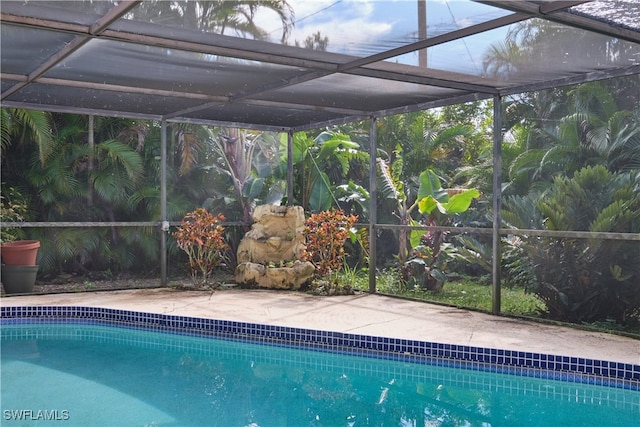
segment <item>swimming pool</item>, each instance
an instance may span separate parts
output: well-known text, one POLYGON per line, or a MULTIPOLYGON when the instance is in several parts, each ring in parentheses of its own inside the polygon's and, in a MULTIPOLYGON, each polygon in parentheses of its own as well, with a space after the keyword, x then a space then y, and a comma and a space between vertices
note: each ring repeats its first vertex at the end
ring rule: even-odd
POLYGON ((640 366, 527 353, 226 321, 83 307, 2 307, 2 425, 152 425, 181 426, 192 425, 223 426, 322 425, 326 426, 401 425, 636 425, 640 417, 640 366))

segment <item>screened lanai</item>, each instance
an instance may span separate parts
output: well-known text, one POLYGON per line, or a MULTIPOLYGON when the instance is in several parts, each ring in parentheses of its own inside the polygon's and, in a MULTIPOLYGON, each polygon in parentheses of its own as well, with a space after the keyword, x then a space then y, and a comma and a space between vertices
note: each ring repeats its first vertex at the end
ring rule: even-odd
MULTIPOLYGON (((176 122, 289 133, 299 132, 366 120, 371 121, 370 144, 372 154, 376 148, 375 121, 382 117, 486 99, 494 102, 494 157, 493 228, 484 230, 493 237, 493 312, 500 312, 499 237, 514 231, 501 228, 500 208, 501 122, 501 98, 527 92, 640 74, 640 2, 636 0, 586 1, 295 1, 279 2, 279 11, 262 7, 260 2, 214 2, 237 8, 239 21, 225 25, 206 23, 204 6, 194 1, 1 1, 1 107, 149 120, 161 123, 166 150, 166 126, 176 122), (502 56, 499 61, 486 59, 496 46, 504 46, 516 52, 518 46, 510 46, 504 41, 524 24, 540 20, 559 30, 557 48, 547 46, 531 56, 502 56), (252 26, 265 29, 257 35, 252 26)), ((375 207, 376 179, 371 173, 370 235, 375 235, 377 228, 375 207)), ((370 289, 375 291, 376 243, 371 241, 370 289)), ((636 234, 599 233, 591 236, 625 240, 640 240, 636 234)), ((165 230, 170 226, 165 207, 153 225, 165 230)), ((166 175, 161 196, 166 207, 166 175)), ((371 155, 370 170, 376 170, 375 155, 371 155)), ((164 279, 167 260, 161 259, 164 279)))
POLYGON ((191 22, 186 15, 193 2, 89 1, 2 1, 2 101, 4 106, 100 114, 158 120, 233 125, 252 128, 296 131, 485 98, 638 73, 639 9, 637 1, 585 2, 551 2, 395 1, 287 2, 292 11, 283 23, 273 11, 256 8, 252 20, 272 30, 258 40, 238 31, 191 22), (544 51, 525 68, 506 63, 501 68, 490 70, 483 65, 483 55, 493 43, 500 42, 515 23, 539 18, 575 28, 572 52, 544 51), (611 57, 605 52, 588 51, 592 37, 624 45, 625 56, 611 57), (294 46, 315 30, 329 39, 325 51, 294 46), (280 40, 291 31, 284 45, 280 40))

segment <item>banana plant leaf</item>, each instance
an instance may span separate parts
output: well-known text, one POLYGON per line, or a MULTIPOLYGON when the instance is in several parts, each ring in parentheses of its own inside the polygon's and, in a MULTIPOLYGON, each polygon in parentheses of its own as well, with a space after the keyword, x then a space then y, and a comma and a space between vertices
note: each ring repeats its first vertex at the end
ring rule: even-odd
POLYGON ((442 202, 431 196, 425 197, 418 202, 418 208, 421 213, 427 215, 437 208, 440 213, 444 215, 450 215, 467 211, 474 199, 480 197, 480 192, 476 189, 466 189, 448 198, 448 201, 442 202))

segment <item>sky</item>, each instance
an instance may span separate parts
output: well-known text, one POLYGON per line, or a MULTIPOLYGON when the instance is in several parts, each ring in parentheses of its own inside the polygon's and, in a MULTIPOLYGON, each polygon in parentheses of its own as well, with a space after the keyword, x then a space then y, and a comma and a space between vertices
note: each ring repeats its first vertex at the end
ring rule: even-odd
MULTIPOLYGON (((295 26, 288 40, 289 45, 297 42, 302 45, 305 39, 319 31, 323 37, 329 37, 328 51, 359 56, 366 56, 416 41, 418 33, 417 0, 356 0, 288 0, 295 12, 295 26)), ((455 30, 502 16, 508 13, 485 5, 465 0, 428 0, 427 5, 427 33, 429 37, 455 30)), ((450 44, 445 49, 435 48, 429 51, 429 66, 456 71, 447 67, 447 63, 460 62, 451 60, 452 56, 461 56, 465 68, 474 68, 473 74, 480 72, 483 53, 488 43, 486 37, 481 42, 477 37, 450 44)), ((274 41, 278 41, 281 34, 281 24, 276 14, 262 14, 257 20, 258 25, 267 30, 274 41)), ((417 52, 392 60, 417 65, 417 52)), ((494 37, 504 39, 504 30, 494 37)))

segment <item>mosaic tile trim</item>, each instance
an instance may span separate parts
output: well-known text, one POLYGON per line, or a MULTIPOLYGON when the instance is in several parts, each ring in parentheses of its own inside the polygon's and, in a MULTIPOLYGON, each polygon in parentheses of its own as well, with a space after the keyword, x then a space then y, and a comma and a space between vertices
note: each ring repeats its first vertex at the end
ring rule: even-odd
POLYGON ((607 386, 640 391, 640 365, 546 354, 382 337, 259 324, 213 319, 198 318, 93 307, 34 306, 30 307, 1 307, 0 316, 3 324, 11 324, 38 321, 90 322, 191 335, 212 336, 233 340, 307 348, 328 352, 339 352, 369 357, 373 357, 490 372, 607 386))

